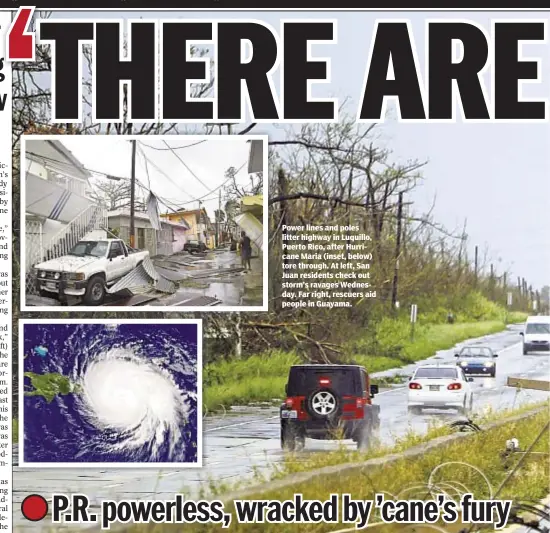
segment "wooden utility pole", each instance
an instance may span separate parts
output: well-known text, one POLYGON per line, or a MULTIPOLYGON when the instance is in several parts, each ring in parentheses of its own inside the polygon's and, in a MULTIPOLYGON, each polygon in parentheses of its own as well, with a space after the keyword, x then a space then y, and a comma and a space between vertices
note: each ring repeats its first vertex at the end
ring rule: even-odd
POLYGON ((474 287, 476 287, 477 289, 478 279, 478 247, 476 244, 475 249, 474 268, 474 287))
POLYGON ((392 310, 396 311, 396 306, 398 294, 399 261, 401 249, 402 216, 403 210, 403 193, 400 191, 398 199, 397 224, 396 243, 394 265, 394 273, 392 289, 392 310))
POLYGON ((492 263, 490 266, 490 295, 492 300, 494 300, 494 295, 495 277, 494 266, 492 263))
POLYGON ((130 247, 135 249, 135 189, 136 177, 135 173, 136 159, 136 140, 131 140, 132 148, 131 171, 130 207, 130 247))
MULTIPOLYGON (((287 220, 287 201, 283 199, 279 205, 279 226, 281 229, 281 239, 282 245, 286 243, 285 239, 287 220)), ((277 173, 278 183, 278 194, 284 199, 287 195, 287 179, 283 168, 279 168, 277 173)), ((282 293, 281 284, 273 282, 273 293, 280 297, 282 293)), ((282 303, 280 298, 275 298, 275 306, 280 309, 282 308, 282 303)), ((282 259, 282 267, 284 273, 285 267, 288 262, 286 259, 282 259)))
POLYGON ((220 188, 219 193, 218 211, 216 219, 216 247, 218 247, 220 243, 220 239, 221 217, 221 190, 220 188))
MULTIPOLYGON (((284 238, 286 234, 285 226, 287 225, 287 203, 285 199, 280 202, 280 223, 282 239, 284 244, 284 238)), ((287 182, 285 173, 283 169, 279 167, 278 174, 278 192, 280 196, 284 198, 287 194, 287 182)), ((287 263, 283 260, 283 265, 287 263)))

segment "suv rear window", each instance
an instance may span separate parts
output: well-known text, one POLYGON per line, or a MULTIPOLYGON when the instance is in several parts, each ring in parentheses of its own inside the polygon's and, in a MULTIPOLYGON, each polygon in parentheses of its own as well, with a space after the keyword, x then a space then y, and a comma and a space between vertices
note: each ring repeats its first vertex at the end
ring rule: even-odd
POLYGON ((345 368, 336 369, 318 368, 320 369, 295 367, 290 369, 287 394, 289 397, 306 395, 315 390, 322 387, 332 388, 338 394, 344 395, 363 396, 361 378, 361 371, 358 369, 345 368), (330 385, 323 385, 318 382, 322 377, 330 380, 330 385))
POLYGON ((453 368, 429 368, 419 368, 415 374, 415 378, 422 378, 431 379, 429 378, 456 379, 457 377, 457 370, 453 368))

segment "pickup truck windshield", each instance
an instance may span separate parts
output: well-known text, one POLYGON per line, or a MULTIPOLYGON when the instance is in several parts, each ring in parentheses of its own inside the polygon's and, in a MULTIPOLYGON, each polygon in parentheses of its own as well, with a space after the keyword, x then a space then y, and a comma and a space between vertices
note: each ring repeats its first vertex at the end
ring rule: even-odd
POLYGON ((103 257, 107 254, 108 243, 105 241, 80 241, 71 249, 68 255, 70 255, 82 257, 87 256, 99 257, 103 257))

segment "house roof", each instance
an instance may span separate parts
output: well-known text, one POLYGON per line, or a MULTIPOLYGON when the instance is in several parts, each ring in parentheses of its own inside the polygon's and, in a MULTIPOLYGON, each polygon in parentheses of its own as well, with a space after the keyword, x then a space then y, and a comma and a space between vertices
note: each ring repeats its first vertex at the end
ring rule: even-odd
MULTIPOLYGON (((130 211, 127 209, 116 209, 118 210, 108 211, 108 218, 121 217, 130 217, 130 211)), ((173 222, 163 219, 160 223, 164 224, 185 229, 190 229, 190 226, 186 223, 177 223, 173 222)), ((147 213, 143 212, 135 212, 134 215, 135 219, 150 221, 150 218, 147 213)))
POLYGON ((241 199, 241 212, 245 213, 247 212, 254 213, 258 215, 263 212, 263 195, 256 195, 252 196, 246 196, 241 199))
POLYGON ((241 204, 244 206, 259 206, 263 207, 263 195, 255 195, 253 196, 246 196, 242 198, 241 199, 241 204))
POLYGON ((167 213, 161 216, 167 217, 168 216, 180 215, 182 216, 189 215, 193 215, 197 217, 201 215, 205 216, 207 224, 211 224, 210 218, 205 208, 197 209, 189 210, 183 209, 175 211, 171 213, 167 213))

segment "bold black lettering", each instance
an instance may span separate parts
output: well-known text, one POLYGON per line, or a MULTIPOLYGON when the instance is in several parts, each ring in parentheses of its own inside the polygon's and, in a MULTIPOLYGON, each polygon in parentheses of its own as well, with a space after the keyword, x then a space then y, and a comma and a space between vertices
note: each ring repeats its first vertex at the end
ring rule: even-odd
POLYGON ((95 84, 95 105, 96 119, 104 121, 110 120, 119 122, 122 118, 120 81, 132 82, 128 91, 131 120, 155 120, 157 74, 155 66, 155 44, 156 32, 154 23, 133 23, 131 27, 131 38, 128 48, 128 55, 131 55, 131 60, 121 60, 119 56, 120 28, 119 23, 96 23, 95 84))
POLYGON ((90 504, 87 496, 81 494, 77 494, 72 496, 73 500, 73 517, 75 522, 80 522, 85 523, 89 521, 87 510, 90 504))
POLYGON ((308 61, 308 41, 323 41, 332 42, 334 38, 334 28, 332 23, 328 22, 317 23, 297 22, 286 22, 283 30, 284 46, 284 64, 285 74, 283 87, 284 95, 284 106, 283 115, 285 120, 309 120, 334 119, 335 111, 335 102, 319 101, 312 102, 308 100, 308 80, 327 80, 327 64, 323 61, 308 61))
MULTIPOLYGON (((63 495, 58 494, 54 494, 52 497, 52 522, 60 522, 62 513, 69 509, 69 505, 70 501, 68 497, 63 495)), ((93 24, 92 26, 92 32, 93 30, 93 24)))
POLYGON ((77 121, 83 119, 79 114, 79 110, 82 100, 81 72, 79 70, 79 56, 81 52, 80 41, 91 41, 94 37, 94 24, 77 22, 73 23, 46 21, 40 21, 40 41, 52 41, 52 64, 51 68, 52 74, 52 122, 77 121))
POLYGON ((278 113, 268 78, 270 70, 274 67, 277 57, 277 44, 275 36, 267 27, 257 23, 228 23, 220 22, 218 26, 217 61, 217 79, 218 119, 241 121, 245 119, 241 104, 242 98, 242 80, 246 82, 253 118, 262 120, 279 120, 278 113), (244 65, 241 61, 241 44, 244 39, 250 41, 252 48, 252 59, 244 65))
POLYGON ((361 103, 360 120, 380 120, 385 97, 394 96, 398 97, 401 118, 407 120, 418 120, 425 119, 424 105, 418 77, 417 67, 414 56, 407 23, 379 23, 376 29, 369 70, 361 103), (387 76, 390 59, 393 65, 394 79, 388 81, 387 76))
POLYGON ((206 64, 196 61, 192 62, 185 60, 185 51, 190 43, 200 41, 208 41, 212 39, 212 23, 165 23, 163 29, 163 118, 169 120, 189 120, 193 119, 199 121, 213 119, 213 103, 206 101, 198 102, 188 101, 187 80, 201 80, 206 79, 206 64), (169 58, 173 58, 174 65, 170 64, 169 58))
POLYGON ((489 119, 490 115, 482 88, 479 73, 487 63, 488 55, 488 43, 483 31, 471 24, 459 22, 445 23, 430 23, 428 31, 429 39, 429 49, 428 53, 429 69, 428 83, 429 91, 429 119, 452 119, 455 104, 453 96, 453 80, 456 80, 465 118, 471 120, 478 120, 489 119), (456 40, 461 41, 463 46, 463 59, 459 62, 453 62, 453 47, 456 40))
POLYGON ((519 94, 519 80, 536 80, 538 76, 538 70, 536 61, 518 61, 518 53, 520 41, 545 40, 545 25, 541 22, 497 22, 494 28, 494 46, 495 50, 494 71, 494 101, 495 119, 546 119, 546 103, 541 101, 535 101, 521 102, 519 94))

